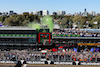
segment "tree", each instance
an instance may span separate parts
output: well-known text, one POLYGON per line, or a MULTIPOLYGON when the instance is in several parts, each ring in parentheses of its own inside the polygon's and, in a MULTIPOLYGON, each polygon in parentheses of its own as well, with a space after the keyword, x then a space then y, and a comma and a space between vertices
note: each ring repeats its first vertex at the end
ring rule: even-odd
POLYGON ((88 21, 87 17, 78 16, 74 16, 73 20, 72 18, 73 22, 74 23, 79 26, 77 27, 79 28, 84 28, 82 27, 86 26, 86 22, 88 21))
POLYGON ((5 22, 3 21, 8 17, 2 16, 1 15, 0 19, 1 22, 5 22))
POLYGON ((5 25, 14 26, 21 26, 21 24, 20 19, 19 19, 15 17, 10 17, 5 19, 5 24, 4 22, 5 25))
POLYGON ((34 22, 40 22, 40 20, 39 16, 34 15, 30 14, 31 15, 13 15, 5 19, 5 24, 4 22, 5 25, 14 26, 26 26, 28 24, 26 23, 32 22, 36 21, 34 22))
POLYGON ((91 28, 99 28, 100 26, 100 16, 97 16, 93 18, 89 23, 91 26, 92 24, 91 28), (94 22, 97 22, 97 24, 94 24, 94 22))
POLYGON ((62 28, 71 28, 72 27, 72 23, 73 23, 71 19, 69 18, 63 18, 61 19, 60 19, 58 23, 61 29, 62 28))
POLYGON ((29 23, 31 22, 29 20, 25 20, 22 22, 22 26, 27 26, 28 22, 29 23))

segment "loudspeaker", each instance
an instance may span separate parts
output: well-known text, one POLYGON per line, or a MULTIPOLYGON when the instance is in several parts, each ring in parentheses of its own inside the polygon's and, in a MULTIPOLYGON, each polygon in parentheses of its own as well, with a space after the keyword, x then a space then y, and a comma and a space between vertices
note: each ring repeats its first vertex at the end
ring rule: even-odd
POLYGON ((48 64, 47 60, 46 62, 45 60, 45 64, 48 64))
POLYGON ((26 60, 25 62, 24 60, 23 64, 27 64, 26 60))
POLYGON ((13 67, 22 67, 21 61, 17 61, 19 62, 13 67))
POLYGON ((79 62, 78 65, 81 65, 81 62, 79 62))
POLYGON ((50 64, 54 64, 54 62, 52 60, 50 64))
POLYGON ((76 65, 75 61, 74 63, 73 61, 73 65, 76 65))

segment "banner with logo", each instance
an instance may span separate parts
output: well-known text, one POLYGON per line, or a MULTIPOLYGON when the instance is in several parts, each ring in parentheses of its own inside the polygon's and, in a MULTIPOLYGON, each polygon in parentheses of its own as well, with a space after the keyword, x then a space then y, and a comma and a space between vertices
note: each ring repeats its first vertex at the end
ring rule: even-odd
POLYGON ((78 43, 79 47, 80 45, 87 46, 95 46, 100 45, 100 43, 78 43))

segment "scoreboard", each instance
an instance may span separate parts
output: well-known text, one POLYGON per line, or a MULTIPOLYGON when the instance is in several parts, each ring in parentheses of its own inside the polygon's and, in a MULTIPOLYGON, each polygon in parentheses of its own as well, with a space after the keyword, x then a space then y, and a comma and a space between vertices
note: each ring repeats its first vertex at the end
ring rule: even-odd
POLYGON ((43 43, 46 39, 50 44, 51 42, 50 43, 51 35, 50 33, 49 33, 39 33, 38 36, 38 43, 43 43))

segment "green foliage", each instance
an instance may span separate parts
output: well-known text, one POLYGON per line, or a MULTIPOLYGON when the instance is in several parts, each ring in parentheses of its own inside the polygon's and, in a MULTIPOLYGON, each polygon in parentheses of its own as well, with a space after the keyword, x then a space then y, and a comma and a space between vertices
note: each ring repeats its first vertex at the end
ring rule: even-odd
POLYGON ((10 17, 5 19, 5 24, 4 22, 5 25, 14 26, 20 26, 21 24, 21 23, 17 17, 10 17))
MULTIPOLYGON (((27 26, 28 23, 31 22, 35 21, 40 22, 40 18, 39 17, 35 15, 30 14, 28 15, 13 15, 5 19, 4 22, 5 22, 4 25, 15 26, 27 26)), ((2 17, 0 17, 1 19, 2 21, 2 17)))
POLYGON ((92 28, 96 28, 100 27, 100 16, 97 16, 93 18, 89 23, 90 24, 92 28), (99 24, 94 24, 94 22, 97 22, 99 24))
POLYGON ((72 27, 72 24, 73 22, 71 18, 73 17, 66 16, 65 18, 59 19, 58 25, 59 23, 60 28, 68 28, 72 27))
POLYGON ((1 16, 0 19, 1 22, 5 22, 3 21, 8 17, 6 16, 1 16))
POLYGON ((43 18, 43 21, 42 22, 46 24, 46 26, 47 24, 49 28, 53 28, 53 25, 52 24, 54 20, 58 22, 59 26, 62 28, 68 28, 72 27, 73 23, 74 24, 78 25, 78 28, 82 28, 87 25, 88 25, 92 28, 96 28, 100 27, 100 16, 98 15, 99 16, 94 16, 88 15, 87 17, 85 16, 86 17, 82 16, 77 16, 79 15, 75 16, 66 16, 60 15, 62 16, 56 15, 52 15, 48 21, 45 21, 47 17, 40 16, 36 15, 28 14, 24 14, 22 15, 18 15, 6 16, 2 16, 0 17, 0 21, 3 22, 4 25, 15 26, 28 26, 26 25, 32 22, 40 23, 40 21, 41 23, 40 18, 43 18), (94 22, 98 22, 98 24, 94 24, 94 22), (88 22, 86 25, 87 20, 88 22), (68 23, 71 22, 70 24, 68 23), (50 23, 47 23, 48 22, 50 23))

